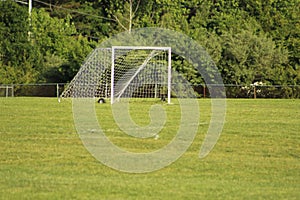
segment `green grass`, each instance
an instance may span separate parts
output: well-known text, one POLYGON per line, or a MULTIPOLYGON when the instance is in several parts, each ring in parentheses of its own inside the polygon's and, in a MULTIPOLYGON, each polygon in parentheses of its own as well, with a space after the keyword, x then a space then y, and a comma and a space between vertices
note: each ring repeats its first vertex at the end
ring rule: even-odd
MULTIPOLYGON (((221 136, 212 152, 204 159, 198 160, 199 150, 207 130, 210 117, 210 100, 200 99, 201 116, 198 134, 194 142, 185 154, 173 164, 158 171, 144 174, 134 174, 124 173, 108 168, 95 159, 84 147, 74 127, 71 101, 66 100, 59 104, 55 98, 0 98, 0 199, 173 199, 300 199, 300 100, 232 99, 227 100, 227 109, 226 122, 221 136)), ((114 123, 109 104, 101 105, 97 104, 96 109, 103 128, 111 140, 124 148, 134 151, 149 151, 157 149, 168 143, 176 131, 180 118, 178 105, 162 105, 168 112, 168 122, 159 139, 134 139, 123 134, 114 123)), ((132 103, 131 111, 133 119, 140 125, 144 125, 149 122, 148 111, 152 102, 132 103)))

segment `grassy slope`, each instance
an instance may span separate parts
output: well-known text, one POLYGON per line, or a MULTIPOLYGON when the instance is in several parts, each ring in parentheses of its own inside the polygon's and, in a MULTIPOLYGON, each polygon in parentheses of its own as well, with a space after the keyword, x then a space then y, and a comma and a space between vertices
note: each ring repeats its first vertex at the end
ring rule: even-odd
MULTIPOLYGON (((101 198, 112 199, 175 199, 223 198, 238 199, 300 199, 300 193, 300 100, 228 100, 226 122, 223 133, 213 151, 203 160, 198 159, 199 149, 209 122, 209 100, 199 100, 201 108, 201 123, 199 127, 199 134, 190 148, 181 158, 171 165, 159 171, 146 174, 126 174, 111 169, 103 165, 93 158, 84 147, 76 132, 73 123, 71 101, 65 101, 59 104, 56 99, 40 98, 0 98, 0 199, 97 199, 101 198)), ((176 105, 167 109, 174 116, 169 123, 169 127, 159 140, 147 140, 139 143, 122 135, 111 119, 110 105, 97 105, 98 114, 102 121, 104 127, 114 142, 137 151, 145 147, 151 150, 166 144, 176 129, 178 122, 176 105)), ((133 117, 137 120, 143 118, 139 111, 143 108, 138 105, 133 110, 133 117)), ((148 113, 145 113, 145 119, 137 122, 141 124, 148 122, 148 113)))

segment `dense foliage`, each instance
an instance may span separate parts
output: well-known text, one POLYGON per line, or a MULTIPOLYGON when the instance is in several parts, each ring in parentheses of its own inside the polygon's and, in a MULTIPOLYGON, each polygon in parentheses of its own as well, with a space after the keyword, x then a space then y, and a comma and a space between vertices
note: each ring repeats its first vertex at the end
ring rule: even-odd
MULTIPOLYGON (((27 6, 8 0, 0 2, 0 84, 39 82, 68 82, 75 75, 85 58, 100 42, 116 33, 142 27, 162 27, 182 32, 199 42, 209 52, 222 74, 225 84, 249 84, 259 81, 269 84, 276 84, 289 85, 300 84, 300 0, 192 0, 188 1, 180 0, 152 0, 148 1, 136 0, 57 0, 33 1, 33 10, 29 17, 27 6)), ((175 59, 175 64, 182 65, 179 69, 194 83, 202 83, 199 77, 185 63, 175 59)))

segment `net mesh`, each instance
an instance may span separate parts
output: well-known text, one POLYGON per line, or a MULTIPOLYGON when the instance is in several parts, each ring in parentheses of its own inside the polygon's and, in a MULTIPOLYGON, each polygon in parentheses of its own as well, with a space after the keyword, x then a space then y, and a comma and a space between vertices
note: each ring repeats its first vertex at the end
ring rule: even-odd
POLYGON ((110 95, 109 85, 110 77, 111 55, 111 49, 107 48, 97 48, 90 54, 84 63, 81 67, 79 71, 62 94, 61 97, 76 97, 80 98, 99 97, 109 97, 110 95))
POLYGON ((131 97, 136 98, 160 98, 166 95, 168 75, 168 52, 164 50, 146 49, 114 49, 114 67, 113 80, 114 84, 113 93, 113 99, 116 101, 121 99, 119 98, 127 98, 131 97))
POLYGON ((168 82, 168 53, 169 49, 157 48, 159 49, 151 48, 150 49, 144 48, 140 49, 137 47, 130 48, 115 47, 111 48, 97 48, 90 54, 76 75, 62 94, 61 97, 84 98, 99 97, 108 98, 112 97, 112 101, 117 101, 123 98, 162 98, 167 96, 168 82))

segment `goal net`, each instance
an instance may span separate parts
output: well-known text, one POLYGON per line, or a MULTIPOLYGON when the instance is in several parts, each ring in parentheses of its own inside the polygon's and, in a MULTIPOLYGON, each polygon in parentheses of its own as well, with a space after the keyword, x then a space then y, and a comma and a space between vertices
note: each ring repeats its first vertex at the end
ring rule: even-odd
POLYGON ((111 48, 97 48, 90 54, 76 75, 62 94, 61 97, 86 98, 99 97, 106 98, 110 98, 112 103, 119 101, 123 98, 159 98, 164 99, 170 103, 171 93, 171 47, 142 47, 114 46, 111 48))

